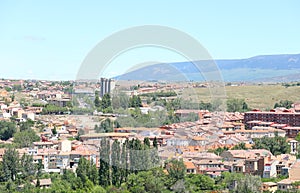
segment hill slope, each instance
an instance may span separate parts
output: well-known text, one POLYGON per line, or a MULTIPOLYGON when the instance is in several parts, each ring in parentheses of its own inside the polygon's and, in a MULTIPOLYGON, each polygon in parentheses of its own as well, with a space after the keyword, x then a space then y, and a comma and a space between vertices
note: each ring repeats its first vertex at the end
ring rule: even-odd
MULTIPOLYGON (((224 81, 269 81, 273 82, 290 81, 296 81, 300 80, 300 54, 287 54, 283 55, 267 55, 257 56, 246 59, 220 60, 215 60, 214 62, 216 63, 223 77, 224 81)), ((189 62, 183 62, 164 64, 156 64, 138 69, 116 77, 116 79, 127 80, 187 80, 201 81, 205 79, 201 75, 201 73, 210 73, 209 70, 205 70, 208 62, 211 63, 212 61, 197 61, 196 64, 189 62), (197 65, 202 66, 201 71, 197 68, 197 65)))

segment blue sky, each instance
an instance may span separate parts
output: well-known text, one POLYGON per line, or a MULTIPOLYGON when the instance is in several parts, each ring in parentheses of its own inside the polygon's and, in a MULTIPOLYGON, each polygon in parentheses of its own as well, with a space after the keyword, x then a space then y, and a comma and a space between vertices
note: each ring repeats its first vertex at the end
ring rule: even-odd
MULTIPOLYGON (((85 57, 99 42, 113 33, 123 29, 141 25, 162 25, 172 27, 187 33, 199 41, 215 59, 238 58, 245 58, 263 54, 290 54, 300 53, 300 24, 299 20, 300 16, 299 8, 300 4, 298 0, 290 1, 268 0, 235 1, 231 0, 225 1, 220 0, 204 1, 189 0, 185 1, 162 0, 143 1, 139 0, 123 1, 78 1, 74 0, 54 1, 24 1, 2 0, 0 4, 0 78, 47 79, 55 80, 66 79, 75 79, 77 71, 85 57)), ((151 61, 159 61, 166 62, 181 61, 185 60, 176 54, 165 50, 154 48, 142 48, 125 53, 114 60, 110 66, 103 75, 110 76, 116 75, 124 72, 137 63, 151 61)))

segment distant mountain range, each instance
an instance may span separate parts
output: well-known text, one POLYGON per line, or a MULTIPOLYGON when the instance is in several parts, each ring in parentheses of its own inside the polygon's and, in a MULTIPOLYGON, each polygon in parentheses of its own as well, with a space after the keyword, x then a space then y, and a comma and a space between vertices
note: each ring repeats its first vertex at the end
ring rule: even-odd
MULTIPOLYGON (((232 81, 269 82, 279 82, 300 81, 300 54, 285 54, 281 55, 265 55, 257 56, 245 59, 214 60, 214 61, 220 70, 223 80, 227 82, 232 81)), ((197 61, 195 62, 182 62, 163 64, 156 64, 140 68, 116 77, 114 79, 125 80, 140 80, 144 81, 149 80, 184 80, 203 81, 206 79, 200 73, 209 74, 209 67, 205 67, 211 65, 212 61, 197 61), (202 66, 200 72, 197 65, 202 66)))

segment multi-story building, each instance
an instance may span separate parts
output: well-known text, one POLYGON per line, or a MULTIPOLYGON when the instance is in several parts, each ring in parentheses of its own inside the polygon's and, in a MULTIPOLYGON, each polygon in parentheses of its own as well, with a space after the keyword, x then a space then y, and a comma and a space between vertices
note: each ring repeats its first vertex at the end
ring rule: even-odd
POLYGON ((252 120, 253 121, 273 122, 279 124, 285 124, 293 127, 300 126, 300 112, 299 112, 294 109, 274 109, 270 111, 266 111, 254 110, 244 113, 244 122, 247 129, 251 129, 251 124, 253 124, 252 120))
POLYGON ((100 97, 102 97, 107 93, 111 93, 112 89, 113 90, 115 86, 115 81, 112 79, 101 78, 100 81, 100 97))
POLYGON ((204 159, 196 161, 193 163, 196 165, 197 169, 197 173, 210 175, 214 177, 215 176, 217 176, 221 175, 221 172, 227 171, 229 170, 224 167, 224 163, 220 160, 208 159, 204 159))

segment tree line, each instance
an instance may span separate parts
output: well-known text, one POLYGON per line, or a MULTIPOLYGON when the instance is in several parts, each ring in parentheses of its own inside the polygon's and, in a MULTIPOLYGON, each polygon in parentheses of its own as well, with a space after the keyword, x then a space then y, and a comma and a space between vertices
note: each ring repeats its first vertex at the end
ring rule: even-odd
POLYGON ((29 120, 25 122, 21 122, 17 124, 13 121, 0 121, 0 139, 3 140, 7 140, 13 137, 14 138, 13 142, 11 146, 21 148, 25 147, 29 147, 33 142, 41 140, 40 139, 40 138, 32 128, 35 124, 34 121, 29 120))
POLYGON ((122 143, 116 140, 110 145, 110 140, 104 139, 101 140, 100 157, 99 180, 99 184, 103 186, 108 186, 113 185, 119 188, 121 184, 127 181, 128 174, 135 173, 139 171, 145 171, 155 167, 158 167, 160 162, 159 160, 157 148, 158 148, 158 143, 155 137, 153 141, 152 147, 148 138, 144 139, 143 143, 138 139, 126 140, 122 143))

